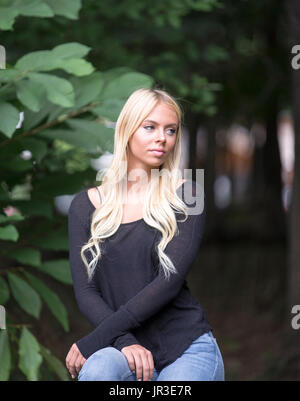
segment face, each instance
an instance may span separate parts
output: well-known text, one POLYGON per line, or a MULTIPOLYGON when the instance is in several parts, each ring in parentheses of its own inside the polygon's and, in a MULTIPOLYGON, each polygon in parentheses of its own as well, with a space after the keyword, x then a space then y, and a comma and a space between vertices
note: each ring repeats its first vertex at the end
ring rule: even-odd
POLYGON ((151 168, 157 168, 165 162, 174 148, 176 140, 178 127, 178 119, 174 110, 169 106, 161 102, 151 111, 129 140, 128 145, 128 163, 129 169, 136 168, 144 168, 148 173, 151 168), (154 150, 162 150, 160 152, 154 150))

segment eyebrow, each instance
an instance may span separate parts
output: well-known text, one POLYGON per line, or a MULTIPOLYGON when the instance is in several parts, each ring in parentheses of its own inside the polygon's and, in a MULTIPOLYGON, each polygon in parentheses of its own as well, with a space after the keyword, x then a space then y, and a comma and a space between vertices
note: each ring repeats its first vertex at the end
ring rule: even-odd
MULTIPOLYGON (((159 124, 155 121, 151 120, 146 119, 148 120, 144 120, 144 123, 147 122, 155 124, 159 124)), ((177 124, 175 123, 170 123, 172 124, 168 124, 164 127, 168 127, 175 126, 177 127, 177 124)))

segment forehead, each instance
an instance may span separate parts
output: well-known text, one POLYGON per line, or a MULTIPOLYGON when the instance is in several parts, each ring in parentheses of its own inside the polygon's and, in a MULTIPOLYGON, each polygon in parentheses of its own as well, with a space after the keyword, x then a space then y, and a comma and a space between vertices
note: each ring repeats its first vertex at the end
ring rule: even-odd
POLYGON ((178 118, 176 113, 173 108, 163 103, 159 103, 146 117, 143 121, 149 120, 162 124, 172 124, 170 123, 177 124, 178 122, 178 118))

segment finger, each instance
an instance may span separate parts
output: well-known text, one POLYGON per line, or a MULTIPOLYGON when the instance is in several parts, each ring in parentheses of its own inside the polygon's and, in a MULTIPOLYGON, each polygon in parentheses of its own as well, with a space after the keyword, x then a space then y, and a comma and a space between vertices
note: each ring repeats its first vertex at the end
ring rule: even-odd
POLYGON ((65 363, 68 370, 69 368, 69 363, 71 352, 71 350, 69 350, 67 355, 65 359, 65 363))
POLYGON ((79 372, 77 373, 79 373, 83 366, 86 360, 81 354, 80 365, 79 372))
POLYGON ((81 370, 83 366, 86 361, 87 360, 83 357, 82 356, 81 365, 81 369, 79 370, 81 370))
POLYGON ((73 378, 77 377, 76 376, 76 372, 75 363, 77 359, 77 355, 76 351, 74 351, 71 358, 69 365, 69 370, 72 377, 73 378))
POLYGON ((150 379, 148 380, 152 380, 153 379, 154 369, 154 363, 153 356, 151 352, 149 352, 148 357, 150 372, 150 379))
POLYGON ((148 351, 143 351, 141 354, 142 365, 143 369, 142 376, 143 374, 142 379, 144 381, 148 381, 150 377, 150 369, 148 357, 148 351))
POLYGON ((77 356, 75 362, 75 367, 76 375, 78 375, 81 369, 82 365, 81 366, 82 359, 82 355, 79 353, 77 353, 77 356))
POLYGON ((77 353, 77 357, 75 361, 75 366, 76 374, 80 374, 79 373, 82 367, 86 360, 82 355, 80 351, 78 349, 77 353))
POLYGON ((131 351, 127 351, 127 350, 124 352, 122 352, 125 357, 126 357, 129 367, 133 374, 134 373, 135 373, 136 368, 135 365, 135 361, 133 355, 131 351))
POLYGON ((68 371, 70 368, 70 361, 71 361, 74 350, 72 347, 71 347, 67 355, 66 360, 66 364, 68 371))
POLYGON ((134 356, 136 372, 136 379, 138 380, 142 380, 143 371, 142 360, 139 352, 137 350, 135 353, 134 351, 134 356))

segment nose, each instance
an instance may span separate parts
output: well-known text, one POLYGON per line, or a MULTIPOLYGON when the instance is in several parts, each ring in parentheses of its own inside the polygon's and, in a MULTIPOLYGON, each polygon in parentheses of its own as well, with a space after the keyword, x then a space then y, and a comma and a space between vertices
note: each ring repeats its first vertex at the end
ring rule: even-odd
POLYGON ((165 141, 165 136, 163 126, 162 128, 158 128, 157 131, 157 139, 161 141, 165 141))

